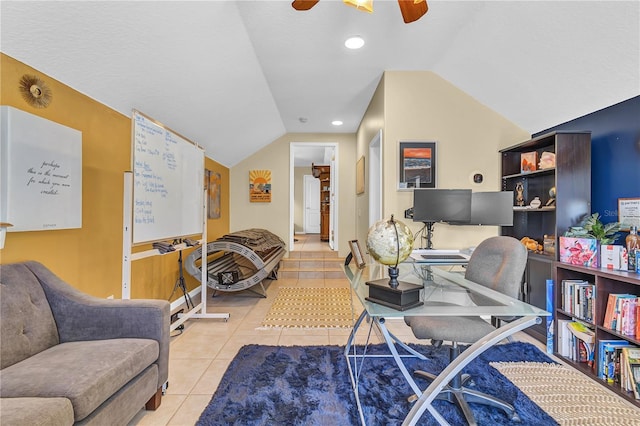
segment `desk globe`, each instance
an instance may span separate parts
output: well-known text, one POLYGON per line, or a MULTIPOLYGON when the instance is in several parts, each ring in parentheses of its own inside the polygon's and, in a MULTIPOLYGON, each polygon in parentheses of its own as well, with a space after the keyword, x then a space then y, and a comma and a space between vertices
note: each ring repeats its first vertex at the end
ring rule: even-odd
POLYGON ((398 281, 398 264, 407 259, 413 250, 413 235, 409 227, 402 222, 394 219, 393 214, 389 220, 384 219, 375 223, 368 231, 366 243, 367 249, 374 260, 383 265, 388 266, 389 279, 383 279, 365 282, 369 287, 369 295, 366 299, 372 302, 384 305, 399 310, 403 310, 422 305, 419 299, 419 292, 422 286, 410 283, 398 281))

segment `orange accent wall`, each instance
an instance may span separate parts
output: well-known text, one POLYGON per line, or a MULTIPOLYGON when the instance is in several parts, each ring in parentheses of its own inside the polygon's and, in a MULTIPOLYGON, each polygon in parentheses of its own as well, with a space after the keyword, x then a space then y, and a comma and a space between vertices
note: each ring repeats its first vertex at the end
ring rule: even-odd
MULTIPOLYGON (((99 297, 121 297, 122 275, 123 195, 123 173, 131 168, 131 119, 40 72, 0 52, 1 85, 0 104, 13 107, 81 131, 82 135, 82 229, 22 232, 7 232, 4 249, 0 249, 0 264, 29 260, 39 261, 68 283, 89 294, 99 297), (20 78, 25 74, 36 75, 49 85, 53 95, 51 104, 46 108, 35 108, 26 103, 18 89, 20 78)), ((131 297, 169 299, 178 275, 177 252, 132 262, 131 297)), ((221 201, 221 218, 208 221, 208 242, 229 232, 229 169, 206 157, 205 168, 220 173, 222 182, 221 201)), ((188 289, 196 288, 200 283, 186 274, 188 289)), ((172 301, 181 297, 182 293, 178 291, 171 297, 172 301)), ((134 248, 135 251, 151 248, 142 246, 134 248)), ((192 249, 183 252, 185 259, 192 249)))

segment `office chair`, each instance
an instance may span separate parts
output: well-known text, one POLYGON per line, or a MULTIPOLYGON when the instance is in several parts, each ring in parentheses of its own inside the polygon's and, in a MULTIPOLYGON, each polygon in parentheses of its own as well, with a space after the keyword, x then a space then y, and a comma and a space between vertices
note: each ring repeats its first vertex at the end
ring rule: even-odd
MULTIPOLYGON (((503 236, 487 238, 474 250, 466 269, 465 278, 517 299, 527 260, 527 250, 516 238, 503 236)), ((451 362, 461 353, 457 343, 474 343, 493 331, 495 327, 480 317, 405 316, 405 321, 411 328, 414 335, 420 339, 430 339, 435 347, 440 347, 444 340, 453 342, 449 353, 451 362)), ((519 418, 513 406, 490 395, 468 388, 463 386, 471 379, 468 374, 458 373, 435 399, 445 400, 458 406, 464 415, 469 425, 477 425, 468 402, 490 405, 502 409, 513 421, 519 418)), ((413 374, 432 380, 436 379, 434 375, 417 369, 413 374)), ((471 296, 475 304, 482 304, 482 296, 471 296)))

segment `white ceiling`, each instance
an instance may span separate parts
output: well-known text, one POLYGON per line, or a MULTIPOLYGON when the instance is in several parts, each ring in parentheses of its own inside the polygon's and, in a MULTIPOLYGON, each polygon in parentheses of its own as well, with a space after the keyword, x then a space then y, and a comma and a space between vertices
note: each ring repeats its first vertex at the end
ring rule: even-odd
POLYGON ((311 11, 296 12, 287 1, 1 1, 1 51, 130 117, 134 107, 206 148, 206 154, 229 168, 287 132, 355 133, 384 70, 431 70, 529 132, 534 133, 640 94, 640 1, 428 1, 429 13, 415 23, 404 24, 396 1, 374 0, 374 14, 367 14, 333 0, 321 0, 311 11), (343 46, 344 39, 358 33, 367 42, 360 51, 350 51, 343 46), (341 119, 345 124, 338 129, 330 124, 333 119, 341 119))

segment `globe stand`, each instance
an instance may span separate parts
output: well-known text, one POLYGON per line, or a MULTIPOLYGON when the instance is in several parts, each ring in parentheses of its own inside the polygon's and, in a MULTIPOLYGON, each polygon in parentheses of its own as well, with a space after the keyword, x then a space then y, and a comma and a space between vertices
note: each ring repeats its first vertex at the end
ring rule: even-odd
POLYGON ((420 291, 424 286, 396 280, 398 276, 398 267, 388 267, 389 279, 382 279, 365 282, 369 289, 369 295, 365 300, 386 306, 400 311, 404 311, 424 304, 420 299, 420 291))

